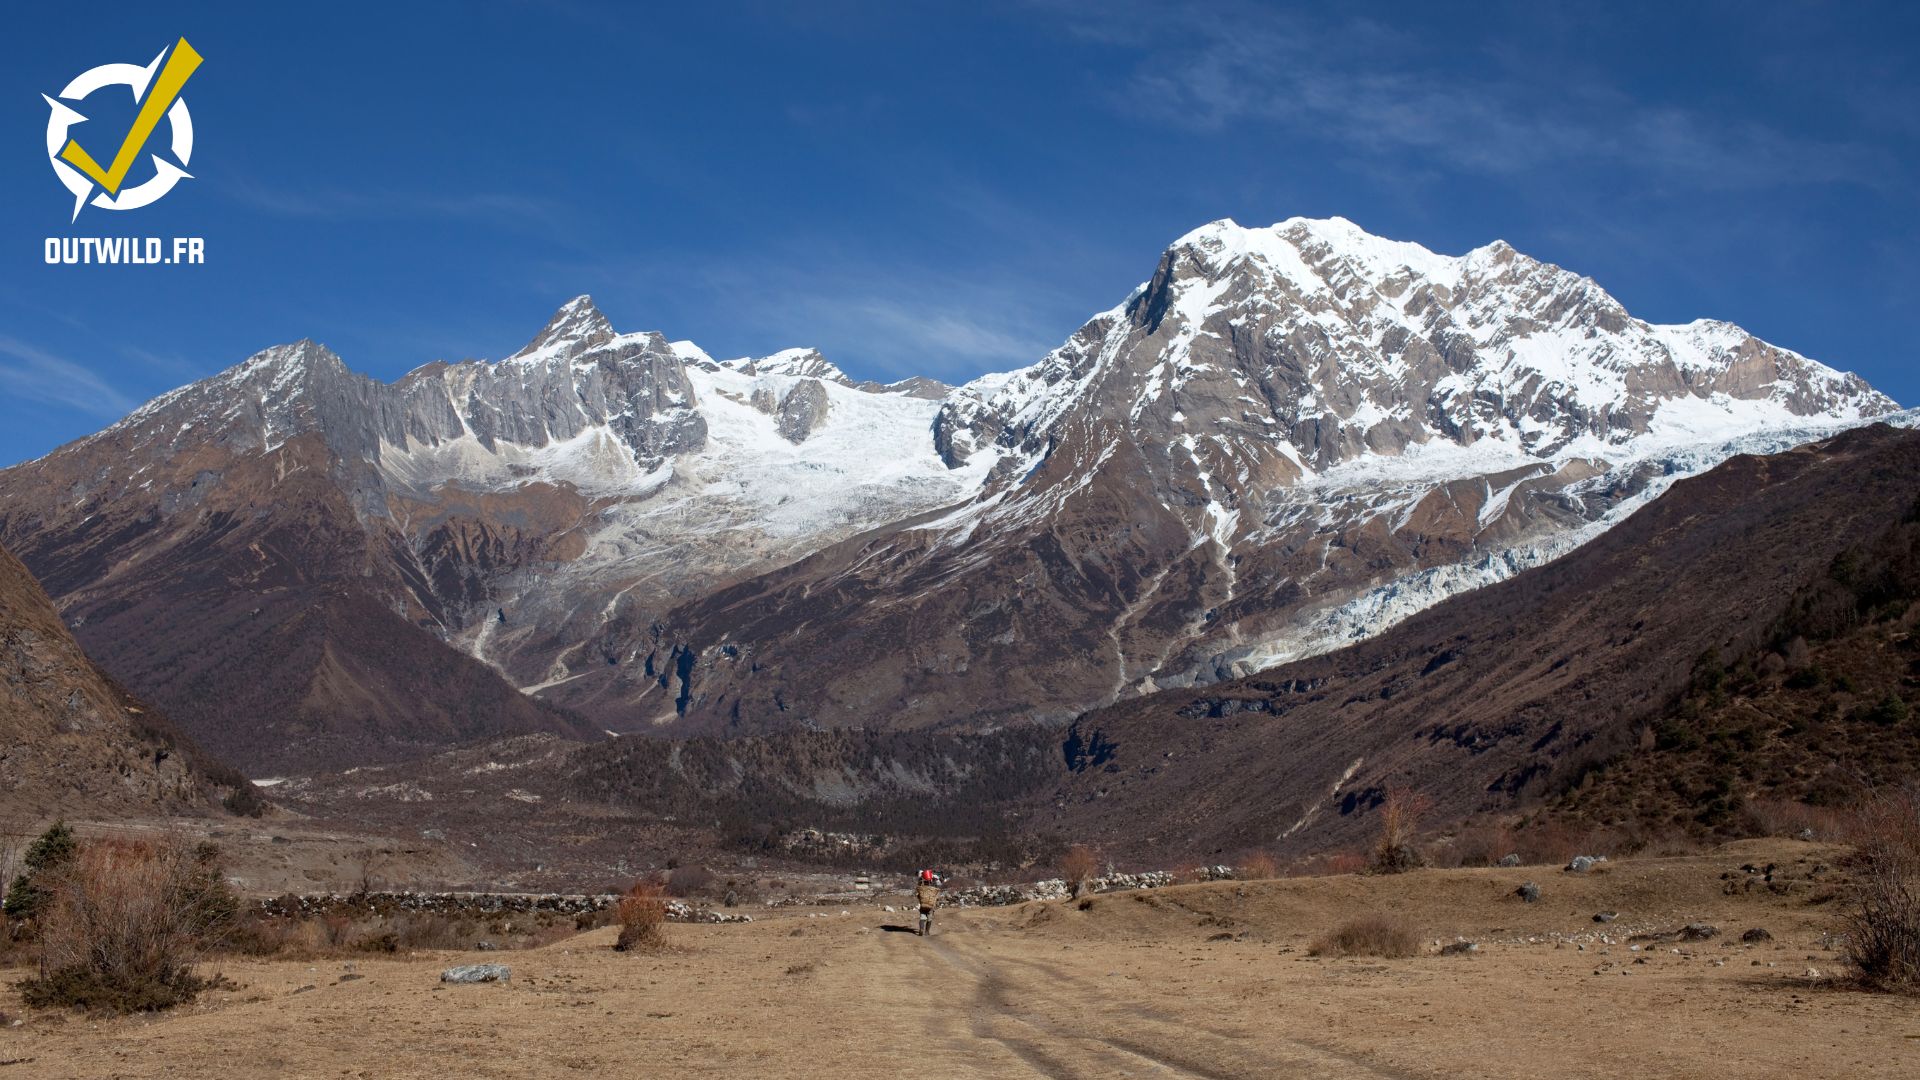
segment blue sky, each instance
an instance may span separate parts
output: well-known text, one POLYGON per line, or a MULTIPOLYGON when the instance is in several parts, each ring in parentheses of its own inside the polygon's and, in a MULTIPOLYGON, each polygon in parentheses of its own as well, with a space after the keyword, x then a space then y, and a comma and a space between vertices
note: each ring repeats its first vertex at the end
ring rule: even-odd
POLYGON ((520 346, 567 297, 589 291, 621 330, 657 329, 728 356, 814 344, 857 376, 961 378, 1029 363, 1149 275, 1163 246, 1203 221, 1344 215, 1373 232, 1454 254, 1495 239, 1594 277, 1644 319, 1726 318, 1780 344, 1861 374, 1906 405, 1920 401, 1910 328, 1920 246, 1920 18, 1909 5, 1357 5, 1341 15, 1306 6, 1109 2, 1093 3, 657 5, 566 3, 197 6, 17 5, 4 17, 13 57, 0 86, 0 463, 25 459, 106 425, 145 398, 231 365, 266 345, 310 335, 357 368, 387 379, 434 358, 499 357, 520 346), (96 63, 145 62, 183 33, 206 58, 184 92, 195 117, 194 180, 139 212, 72 211, 44 156, 45 94, 96 63), (205 236, 204 267, 54 267, 41 262, 48 235, 205 236))

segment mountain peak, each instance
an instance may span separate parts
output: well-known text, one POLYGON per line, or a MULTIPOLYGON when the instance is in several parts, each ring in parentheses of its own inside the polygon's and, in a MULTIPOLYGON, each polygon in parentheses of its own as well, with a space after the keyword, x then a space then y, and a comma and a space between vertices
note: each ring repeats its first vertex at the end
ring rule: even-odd
POLYGON ((1169 254, 1188 250, 1210 279, 1240 267, 1257 266, 1260 270, 1286 278, 1314 292, 1323 287, 1319 265, 1338 262, 1366 278, 1379 281, 1405 270, 1438 283, 1456 284, 1464 259, 1436 253, 1417 243, 1392 240, 1371 233, 1345 218, 1336 216, 1322 219, 1295 217, 1264 227, 1244 227, 1230 218, 1218 219, 1189 232, 1174 243, 1169 254))
POLYGON ((838 366, 827 360, 816 348, 790 348, 762 358, 742 358, 726 362, 728 366, 749 375, 781 375, 805 378, 816 378, 851 386, 854 382, 838 366))
POLYGON ((568 301, 560 307, 542 330, 523 348, 508 358, 512 361, 528 362, 551 359, 569 359, 589 349, 613 339, 616 335, 611 323, 596 306, 589 295, 582 294, 568 301))

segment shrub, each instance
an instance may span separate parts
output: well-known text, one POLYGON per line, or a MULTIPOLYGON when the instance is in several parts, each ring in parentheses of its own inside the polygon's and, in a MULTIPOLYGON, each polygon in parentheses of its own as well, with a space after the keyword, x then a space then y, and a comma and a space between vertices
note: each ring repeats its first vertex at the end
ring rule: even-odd
POLYGON ((1367 857, 1357 852, 1333 852, 1325 857, 1325 872, 1330 875, 1358 874, 1367 868, 1367 857))
POLYGON ((1414 869, 1424 864, 1423 858, 1413 843, 1421 817, 1431 808, 1431 799, 1407 789, 1396 787, 1388 790, 1380 809, 1380 833, 1372 854, 1370 869, 1377 873, 1398 873, 1414 869))
POLYGON ((1876 725, 1889 727, 1904 723, 1910 715, 1910 709, 1896 693, 1888 692, 1873 707, 1864 707, 1856 711, 1863 720, 1876 725))
POLYGON ((160 1010, 187 1001, 211 984, 193 971, 194 965, 230 928, 237 905, 222 878, 214 849, 173 837, 157 844, 96 840, 83 846, 48 878, 40 919, 37 975, 21 984, 22 999, 34 1007, 65 1006, 121 1012, 160 1010))
POLYGON ((1875 797, 1862 807, 1852 833, 1862 871, 1860 886, 1847 914, 1847 955, 1862 984, 1885 991, 1920 994, 1920 791, 1912 790, 1875 797))
POLYGON ((667 913, 663 886, 642 882, 634 884, 617 902, 615 910, 616 918, 621 928, 614 948, 618 951, 628 951, 641 948, 659 948, 665 945, 664 925, 667 913))
POLYGON ((1279 866, 1273 856, 1265 852, 1255 852, 1243 857, 1235 870, 1237 877, 1244 880, 1269 880, 1279 877, 1279 866))
POLYGON ((3 901, 4 912, 10 919, 21 921, 33 920, 41 910, 48 897, 47 882, 71 861, 77 850, 77 842, 71 829, 63 822, 57 822, 29 845, 21 861, 23 869, 13 880, 3 901))
POLYGON ((1098 858, 1087 845, 1073 845, 1062 855, 1059 865, 1060 876, 1066 881, 1071 896, 1078 897, 1098 873, 1098 858))
POLYGON ((1406 958, 1418 954, 1418 941, 1412 930, 1398 919, 1378 914, 1370 914, 1349 921, 1315 941, 1309 948, 1309 955, 1316 956, 1406 958))

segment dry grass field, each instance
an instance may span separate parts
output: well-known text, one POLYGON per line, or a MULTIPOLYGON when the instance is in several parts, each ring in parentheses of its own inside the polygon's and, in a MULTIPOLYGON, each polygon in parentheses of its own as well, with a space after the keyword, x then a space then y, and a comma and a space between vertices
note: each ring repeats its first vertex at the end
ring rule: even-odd
POLYGON ((535 950, 264 961, 225 957, 217 966, 236 984, 171 1015, 117 1019, 25 1012, 9 992, 0 1007, 22 1023, 0 1029, 0 1077, 497 1077, 624 1076, 825 1077, 1463 1077, 1911 1077, 1920 1071, 1920 1001, 1851 990, 1830 939, 1845 889, 1830 846, 1771 841, 1733 844, 1703 856, 1611 862, 1584 876, 1544 867, 1211 883, 988 910, 942 910, 929 940, 907 931, 911 916, 870 906, 782 910, 747 926, 670 926, 664 950, 617 953, 608 927, 535 950), (1313 945, 1347 920, 1378 914, 1414 932, 1421 954, 1403 959, 1309 955, 1313 945), (505 984, 442 986, 441 969, 472 961, 508 962, 513 976, 505 984), (1630 941, 1696 923, 1719 928, 1708 940, 1630 941), (1523 881, 1539 883, 1541 899, 1527 904, 1513 894, 1523 881), (1478 949, 1440 956, 1438 945, 1463 939, 1478 949), (1751 928, 1768 930, 1771 941, 1742 942, 1751 928))

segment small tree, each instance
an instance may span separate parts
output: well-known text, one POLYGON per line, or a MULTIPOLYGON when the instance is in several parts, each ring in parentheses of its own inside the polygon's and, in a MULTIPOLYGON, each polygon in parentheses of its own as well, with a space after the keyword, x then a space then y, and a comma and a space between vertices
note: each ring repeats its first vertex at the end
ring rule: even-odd
POLYGON ((1098 873, 1098 859, 1095 853, 1085 844, 1071 846, 1062 857, 1059 866, 1062 878, 1066 881, 1070 896, 1078 898, 1098 873))
POLYGON ((60 820, 29 845, 22 860, 23 870, 13 881, 4 900, 4 913, 13 920, 32 920, 42 911, 48 895, 47 881, 74 858, 77 850, 77 842, 70 827, 60 820))
POLYGON ((1420 820, 1432 806, 1430 798, 1406 788, 1397 786, 1388 789, 1380 809, 1380 833, 1374 849, 1370 867, 1375 873, 1399 873, 1419 867, 1425 862, 1414 843, 1420 820))

